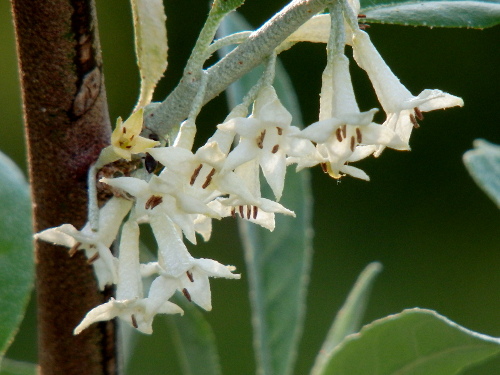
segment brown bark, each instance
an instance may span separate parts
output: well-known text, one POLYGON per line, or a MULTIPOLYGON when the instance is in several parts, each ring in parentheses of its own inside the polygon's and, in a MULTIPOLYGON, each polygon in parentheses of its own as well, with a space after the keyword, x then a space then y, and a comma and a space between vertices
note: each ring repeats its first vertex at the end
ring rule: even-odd
MULTIPOLYGON (((33 203, 34 232, 68 222, 81 229, 86 220, 87 189, 86 182, 88 166, 96 160, 100 150, 109 143, 110 127, 102 69, 94 0, 11 0, 14 18, 21 80, 33 203)), ((113 323, 95 324, 76 337, 71 332, 88 311, 109 297, 99 293, 92 269, 81 252, 70 259, 68 249, 37 241, 36 247, 39 359, 41 374, 81 375, 116 374, 115 328, 113 323)))

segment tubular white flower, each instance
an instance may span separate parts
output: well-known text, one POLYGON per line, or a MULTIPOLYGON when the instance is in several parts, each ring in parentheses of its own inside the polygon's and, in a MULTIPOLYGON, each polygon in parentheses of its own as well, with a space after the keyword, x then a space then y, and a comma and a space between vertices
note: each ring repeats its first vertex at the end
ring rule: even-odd
POLYGON ((240 141, 237 147, 229 153, 224 165, 223 172, 231 170, 253 159, 258 160, 264 175, 278 201, 281 197, 284 185, 286 170, 286 155, 299 156, 313 151, 310 143, 293 136, 299 133, 299 128, 290 125, 292 117, 279 100, 273 87, 267 86, 260 91, 254 104, 253 114, 248 118, 234 118, 225 123, 218 126, 219 129, 234 132, 240 136, 240 141))
POLYGON ((100 211, 98 227, 97 232, 92 231, 88 222, 79 232, 73 225, 68 224, 64 224, 58 227, 45 230, 35 235, 35 238, 63 246, 68 247, 71 255, 78 250, 84 250, 87 257, 93 265, 100 289, 103 290, 106 285, 117 282, 117 260, 112 254, 109 248, 116 238, 119 229, 125 216, 129 211, 132 205, 131 201, 125 199, 112 197, 100 211))
POLYGON ((193 222, 197 214, 203 214, 212 217, 218 218, 218 215, 203 202, 196 198, 185 193, 178 180, 174 178, 169 181, 163 180, 156 176, 152 176, 149 183, 143 180, 132 177, 121 177, 113 179, 102 178, 101 181, 116 188, 121 189, 136 198, 135 210, 137 220, 141 222, 149 222, 154 215, 161 215, 170 217, 175 224, 179 226, 188 240, 196 245, 196 239, 194 226, 193 222))
MULTIPOLYGON (((418 126, 417 120, 423 119, 422 112, 432 111, 438 109, 443 109, 455 106, 463 106, 463 99, 438 90, 424 90, 416 97, 404 86, 387 65, 372 43, 367 33, 360 30, 354 30, 353 35, 352 44, 354 53, 354 57, 359 66, 366 71, 376 92, 378 98, 383 108, 387 115, 387 118, 383 125, 394 131, 404 142, 408 143, 413 128, 418 126)), ((382 145, 376 153, 376 157, 381 153, 384 148, 382 145)))
POLYGON ((158 244, 158 271, 161 275, 154 282, 158 288, 168 290, 175 289, 183 293, 188 300, 194 302, 207 311, 211 310, 211 292, 208 277, 219 277, 235 279, 239 279, 241 275, 231 273, 236 269, 232 266, 225 266, 211 259, 195 259, 190 255, 181 239, 178 235, 172 222, 168 217, 162 216, 152 218, 151 225, 154 234, 158 244))
POLYGON ((331 71, 325 70, 325 78, 331 78, 323 80, 321 120, 309 126, 301 132, 300 136, 317 143, 317 151, 302 158, 289 158, 288 163, 298 163, 298 169, 319 164, 334 178, 340 178, 345 173, 364 180, 370 180, 367 174, 361 170, 347 164, 361 159, 368 156, 375 151, 376 147, 381 145, 403 150, 408 148, 407 144, 401 141, 392 130, 372 122, 376 109, 360 113, 355 97, 349 72, 349 61, 343 53, 336 53, 331 62, 331 71))

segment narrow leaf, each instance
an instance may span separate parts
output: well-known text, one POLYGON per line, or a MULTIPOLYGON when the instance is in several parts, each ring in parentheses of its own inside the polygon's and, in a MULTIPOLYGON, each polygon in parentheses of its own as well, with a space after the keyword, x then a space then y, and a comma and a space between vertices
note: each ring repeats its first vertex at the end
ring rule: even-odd
POLYGON ((184 296, 177 296, 172 301, 180 306, 185 312, 183 316, 167 316, 167 320, 169 325, 183 372, 183 374, 196 375, 221 375, 220 362, 215 341, 215 336, 209 324, 195 305, 187 302, 184 296))
POLYGON ((6 155, 0 152, 0 283, 0 361, 14 337, 22 320, 33 285, 34 269, 33 246, 31 220, 31 206, 28 185, 21 171, 6 155))
POLYGON ((366 326, 358 333, 347 337, 334 351, 326 368, 324 374, 347 375, 362 375, 367 374, 390 375, 453 375, 466 368, 500 352, 500 340, 468 330, 433 311, 415 308, 406 310, 401 313, 385 317, 366 326))
MULTIPOLYGON (((262 374, 282 375, 291 373, 295 359, 299 337, 302 331, 305 308, 306 285, 308 281, 312 251, 311 207, 312 203, 309 174, 302 172, 298 174, 294 170, 289 169, 284 189, 285 193, 280 203, 297 213, 296 219, 279 214, 276 218, 276 229, 272 233, 246 221, 240 221, 240 231, 242 236, 249 279, 254 331, 254 346, 257 358, 258 372, 262 374)), ((299 124, 301 120, 299 108, 293 88, 282 66, 278 64, 275 82, 275 87, 282 103, 292 114, 295 124, 299 124)), ((228 99, 231 104, 240 103, 244 94, 257 82, 260 74, 258 68, 234 84, 228 91, 228 99)), ((222 31, 224 36, 243 30, 251 29, 240 15, 233 13, 224 20, 222 31)))
POLYGON ((380 23, 419 26, 438 27, 456 27, 481 28, 492 27, 500 23, 500 4, 496 1, 474 1, 438 0, 432 1, 386 0, 366 0, 362 2, 361 13, 366 15, 366 23, 380 23))
POLYGON ((151 101, 153 93, 157 83, 163 75, 167 67, 167 53, 168 47, 167 42, 166 17, 162 0, 131 0, 134 23, 135 41, 136 56, 141 78, 140 96, 137 104, 136 109, 143 107, 151 101))
POLYGON ((481 139, 478 139, 473 142, 474 149, 468 151, 463 155, 464 164, 474 180, 479 186, 496 204, 499 209, 500 207, 500 146, 493 144, 481 139))
POLYGON ((313 375, 323 374, 324 369, 335 347, 347 336, 358 331, 361 326, 361 322, 364 315, 369 296, 375 277, 379 274, 382 269, 381 263, 373 262, 367 266, 359 276, 345 303, 337 314, 329 331, 326 339, 317 357, 311 373, 313 375))
POLYGON ((37 366, 31 363, 18 361, 6 358, 4 358, 1 364, 0 369, 0 375, 37 375, 37 366))

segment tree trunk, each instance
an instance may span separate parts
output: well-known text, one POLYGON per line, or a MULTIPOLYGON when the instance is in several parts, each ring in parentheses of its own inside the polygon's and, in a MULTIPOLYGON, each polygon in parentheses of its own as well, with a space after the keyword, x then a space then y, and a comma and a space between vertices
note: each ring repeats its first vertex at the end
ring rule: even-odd
MULTIPOLYGON (((110 127, 105 91, 94 0, 11 0, 14 18, 23 99, 25 127, 28 147, 29 175, 31 183, 35 232, 69 222, 79 229, 85 224, 87 209, 87 170, 96 159, 101 149, 109 143, 110 127)), ((98 292, 95 277, 82 251, 72 258, 68 257, 68 249, 37 241, 36 247, 39 359, 41 374, 82 375, 116 374, 115 327, 113 321, 93 325, 76 337, 71 332, 88 311, 110 297, 98 292)))

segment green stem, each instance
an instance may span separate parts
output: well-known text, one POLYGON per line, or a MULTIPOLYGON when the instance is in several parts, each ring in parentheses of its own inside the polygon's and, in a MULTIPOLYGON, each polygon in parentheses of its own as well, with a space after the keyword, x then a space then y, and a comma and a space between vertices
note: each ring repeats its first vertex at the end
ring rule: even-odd
MULTIPOLYGON (((207 89, 203 103, 206 103, 221 93, 232 83, 261 63, 266 58, 293 32, 310 18, 331 4, 333 0, 305 0, 292 2, 259 29, 254 32, 248 39, 216 64, 207 70, 208 78, 207 89)), ((177 127, 189 115, 191 102, 198 91, 198 83, 183 79, 171 94, 159 105, 150 110, 145 118, 145 137, 150 133, 154 133, 164 138, 172 129, 177 127)))
MULTIPOLYGON (((79 229, 85 224, 87 211, 87 174, 89 166, 97 159, 101 149, 109 143, 110 125, 103 76, 94 0, 11 0, 14 18, 23 100, 23 106, 28 152, 35 232, 69 222, 79 229)), ((65 248, 38 241, 35 245, 36 256, 39 356, 40 374, 61 375, 96 375, 117 373, 115 350, 115 326, 112 321, 95 325, 80 335, 74 336, 72 331, 88 311, 109 298, 110 292, 105 295, 99 293, 93 271, 81 251, 71 259, 65 248)))

